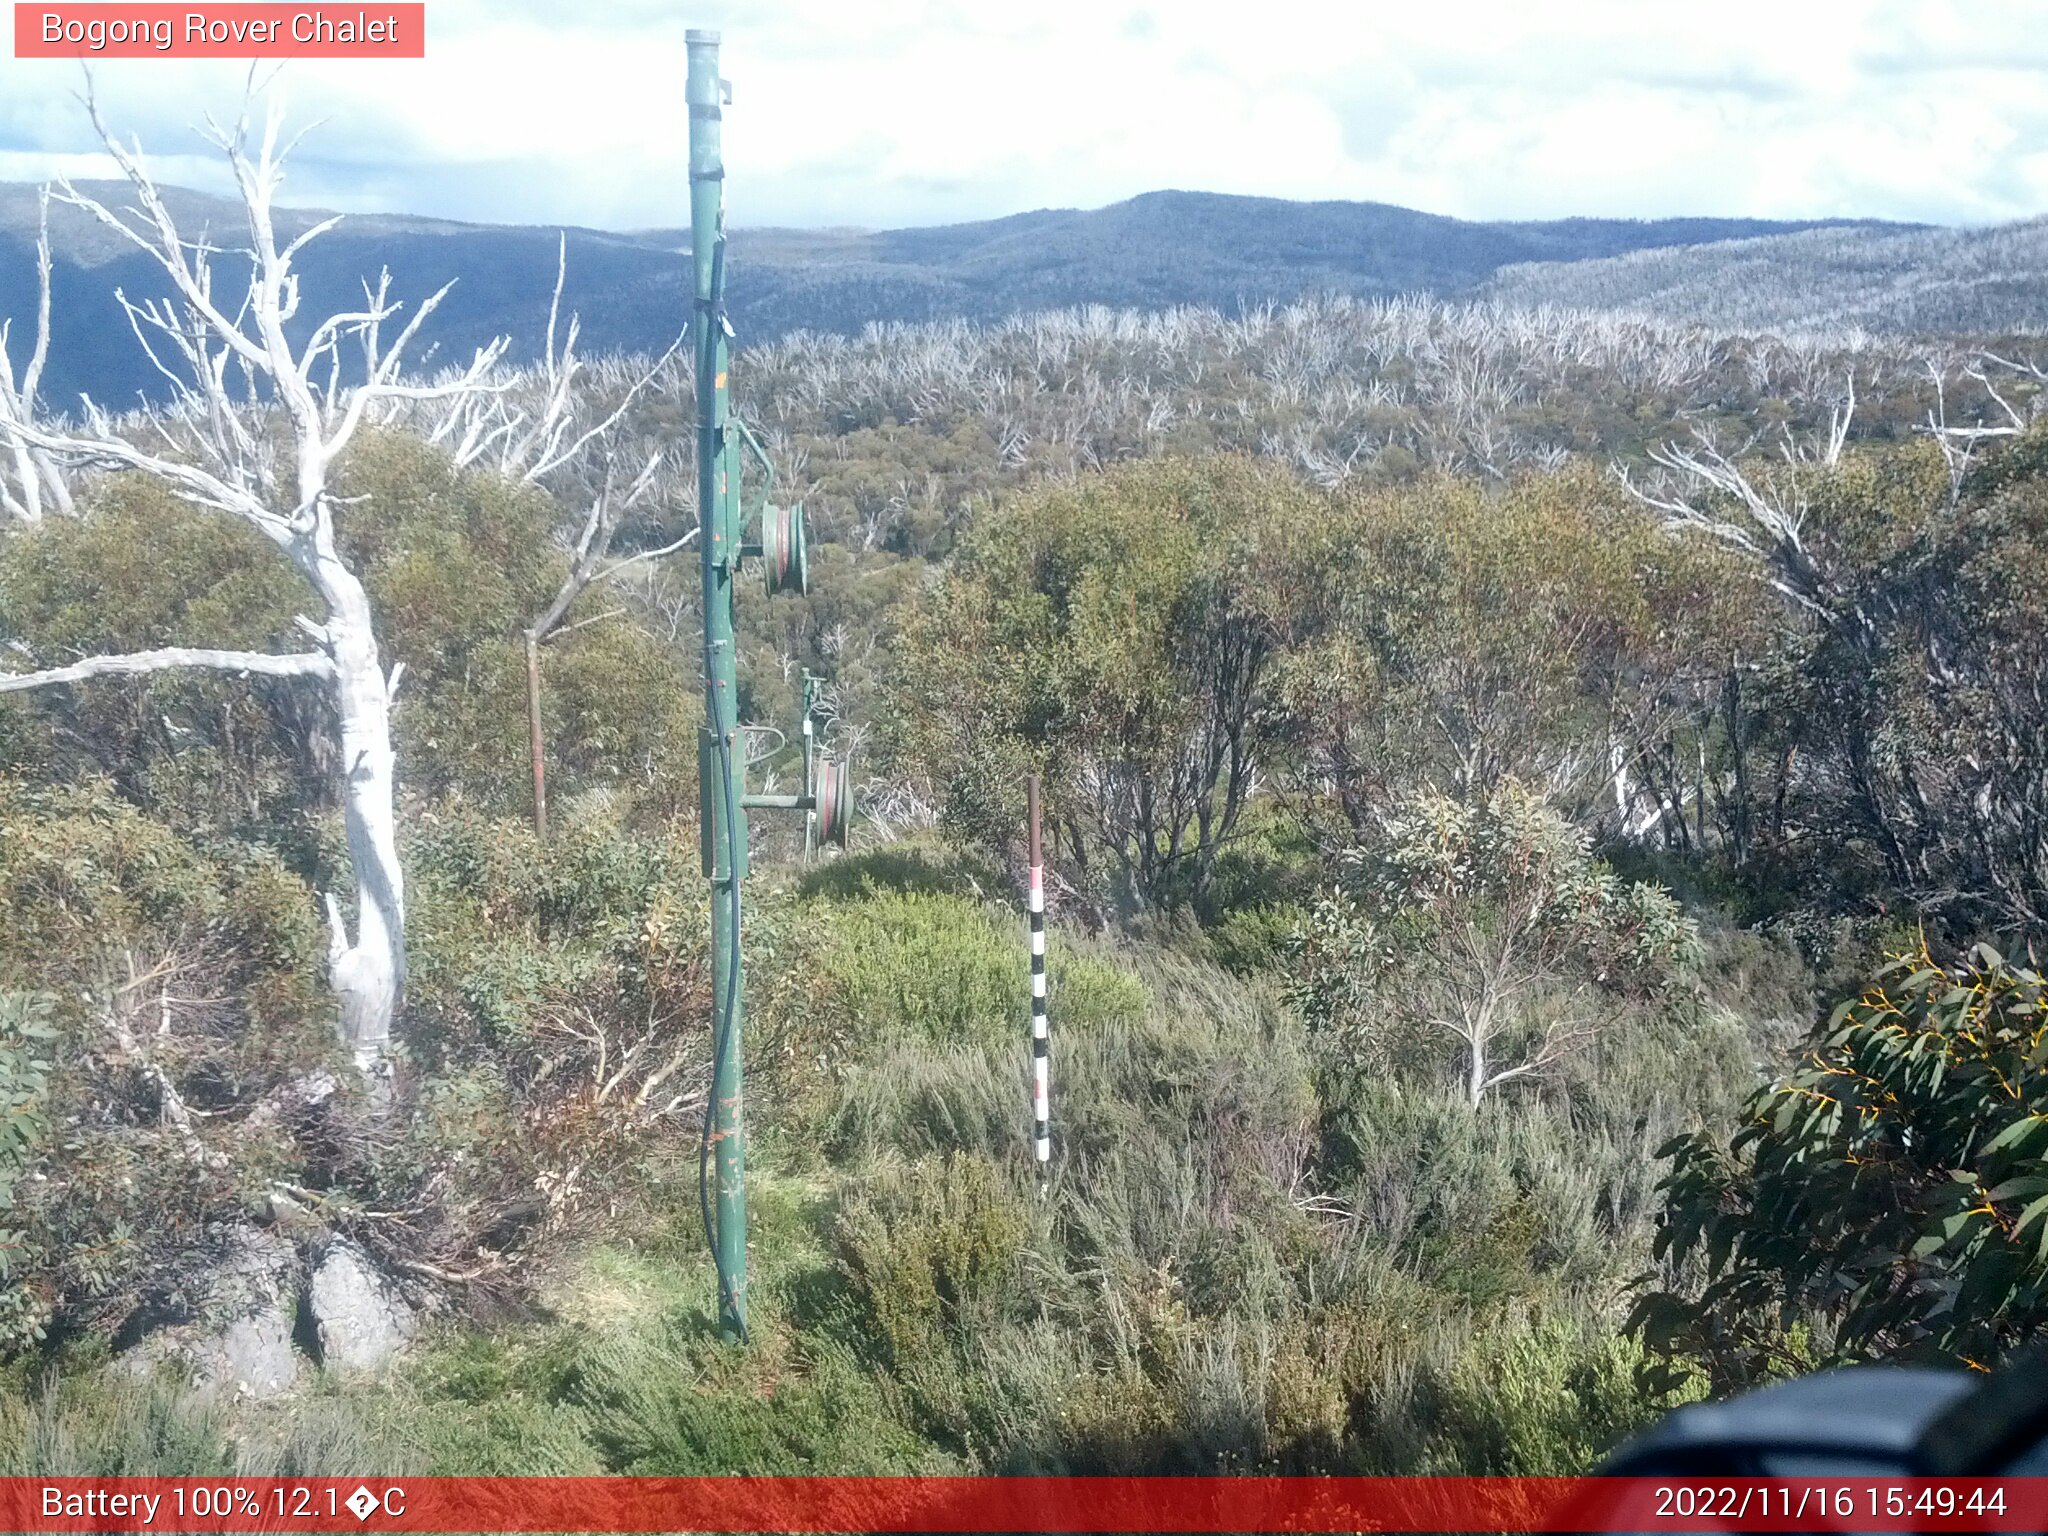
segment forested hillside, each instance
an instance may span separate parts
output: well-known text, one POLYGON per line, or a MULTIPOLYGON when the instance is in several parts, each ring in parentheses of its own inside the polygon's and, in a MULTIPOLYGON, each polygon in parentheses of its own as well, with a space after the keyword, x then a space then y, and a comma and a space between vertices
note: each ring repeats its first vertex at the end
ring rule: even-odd
POLYGON ((1548 263, 1503 267, 1483 287, 1486 295, 1510 306, 1557 305, 1619 311, 1731 330, 1865 330, 1929 335, 2041 330, 2048 321, 2048 222, 2035 220, 1980 229, 1842 228, 1721 241, 1681 249, 1647 250, 1569 264, 1548 263))
MULTIPOLYGON (((799 329, 847 334, 875 322, 995 318, 1082 303, 1160 308, 1196 303, 1230 310, 1320 293, 1465 295, 1506 263, 1563 261, 1808 228, 1808 224, 1729 219, 1565 220, 1543 223, 1472 223, 1372 203, 1310 203, 1186 193, 1154 193, 1098 210, 1045 210, 980 224, 880 231, 737 229, 732 238, 735 325, 743 339, 762 342, 799 329)), ((536 360, 562 234, 553 228, 467 225, 405 216, 352 217, 304 252, 305 314, 326 314, 357 299, 362 278, 388 266, 424 294, 454 280, 435 333, 447 354, 464 355, 501 333, 515 338, 514 362, 536 360)), ((58 330, 45 391, 51 401, 73 402, 82 392, 119 407, 142 393, 160 400, 164 381, 138 352, 113 296, 116 290, 150 291, 149 261, 74 208, 51 209, 58 330)), ((687 320, 682 288, 687 231, 612 232, 568 230, 568 305, 582 315, 589 352, 660 352, 687 320)), ((33 313, 38 188, 0 184, 0 317, 33 313)), ((234 203, 172 188, 166 202, 185 227, 238 233, 244 216, 234 203)), ((280 209, 279 234, 291 239, 324 215, 280 209)), ((110 183, 87 188, 120 199, 110 183)))
POLYGON ((0 1452, 6 1472, 1575 1472, 1678 1401, 1845 1359, 2002 1360, 2048 1317, 2036 941, 2048 912, 2048 441, 2032 344, 1757 335, 1560 310, 1336 296, 1298 304, 1052 312, 786 337, 740 354, 738 404, 813 520, 810 593, 741 589, 741 712, 765 787, 807 669, 825 676, 824 741, 854 759, 865 812, 850 850, 805 858, 790 822, 762 819, 747 888, 752 1337, 724 1342, 698 1205, 710 962, 696 803, 702 661, 685 367, 573 351, 563 322, 517 374, 490 355, 412 385, 381 316, 331 333, 366 350, 359 389, 304 334, 247 341, 277 393, 210 395, 202 367, 182 410, 68 422, 25 389, 34 325, 13 335, 0 426, 0 1452), (1055 1153, 1043 1190, 1030 1157, 1022 844, 1026 774, 1046 795, 1055 1153), (372 1030, 381 923, 404 985, 372 1030))

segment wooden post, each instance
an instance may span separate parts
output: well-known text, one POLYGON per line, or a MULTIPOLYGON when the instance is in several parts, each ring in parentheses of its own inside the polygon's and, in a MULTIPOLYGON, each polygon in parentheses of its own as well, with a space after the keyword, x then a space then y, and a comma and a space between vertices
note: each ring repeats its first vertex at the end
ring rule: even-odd
POLYGON ((547 835, 547 825, 544 736, 542 719, 538 638, 532 629, 525 631, 525 639, 534 819, 537 837, 544 841, 547 835))

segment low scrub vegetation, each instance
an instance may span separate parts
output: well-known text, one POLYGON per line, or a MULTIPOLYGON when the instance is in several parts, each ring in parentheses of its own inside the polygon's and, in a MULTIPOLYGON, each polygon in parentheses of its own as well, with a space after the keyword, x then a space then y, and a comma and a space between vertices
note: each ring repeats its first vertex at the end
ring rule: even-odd
MULTIPOLYGON (((540 697, 551 817, 535 829, 524 631, 568 574, 566 495, 458 463, 399 425, 365 433, 334 468, 347 549, 405 685, 392 699, 406 981, 383 1078, 358 1074, 336 1034, 329 923, 352 889, 336 720, 291 678, 229 671, 102 677, 0 701, 0 1465, 39 1472, 1571 1472, 1684 1398, 1831 1361, 1908 1356, 1992 1366, 2043 1323, 2039 979, 2029 955, 2046 905, 2041 430, 1970 445, 1908 430, 1927 402, 1896 378, 1854 433, 1816 350, 1342 303, 1244 319, 1065 317, 993 330, 786 341, 757 367, 825 513, 811 597, 746 598, 742 714, 784 725, 804 668, 830 673, 828 738, 858 751, 868 816, 850 853, 801 859, 788 829, 762 838, 748 895, 753 1338, 723 1343, 697 1209, 698 1125, 708 1087, 709 961, 695 799, 695 599, 657 562, 565 610, 540 697), (258 1231, 303 1267, 347 1243, 418 1322, 409 1353, 383 1376, 312 1370, 283 1396, 245 1401, 136 1364, 161 1332, 207 1324, 215 1274, 258 1231), (1042 776, 1047 814, 1054 1161, 1033 1163, 1020 868, 1025 774, 1042 776), (1641 452, 1703 398, 1793 427, 1789 455, 1641 452), (1088 396, 1086 430, 1059 425, 1056 380, 1088 396), (1338 442, 1316 402, 1353 380, 1338 442)), ((134 475, 82 474, 69 512, 0 534, 0 667, 169 645, 289 646, 306 594, 263 545, 134 475)), ((634 410, 657 424, 679 399, 656 385, 634 410)))

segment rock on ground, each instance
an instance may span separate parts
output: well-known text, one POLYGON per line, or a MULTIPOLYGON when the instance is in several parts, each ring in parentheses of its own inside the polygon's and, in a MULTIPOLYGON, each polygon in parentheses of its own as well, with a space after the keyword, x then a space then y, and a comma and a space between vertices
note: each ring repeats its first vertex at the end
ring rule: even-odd
POLYGON ((190 1373, 194 1386, 208 1393, 231 1389, 254 1397, 272 1397, 287 1391, 297 1382, 304 1363, 293 1338, 303 1271, 295 1246, 281 1234, 246 1225, 228 1233, 225 1255, 207 1288, 198 1319, 150 1334, 130 1354, 136 1368, 146 1371, 168 1360, 190 1373))
POLYGON ((311 1279, 310 1301, 324 1365, 340 1370, 377 1370, 405 1347, 416 1329, 413 1310, 357 1246, 345 1240, 335 1240, 328 1247, 311 1279))

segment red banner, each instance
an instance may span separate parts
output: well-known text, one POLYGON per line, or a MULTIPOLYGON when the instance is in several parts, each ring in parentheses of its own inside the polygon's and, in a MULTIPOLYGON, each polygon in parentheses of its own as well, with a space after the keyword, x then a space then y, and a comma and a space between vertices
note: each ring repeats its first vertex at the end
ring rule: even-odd
POLYGON ((425 54, 425 4, 418 0, 407 3, 332 4, 214 3, 193 4, 21 3, 14 4, 14 51, 16 58, 423 58, 425 54))
POLYGON ((915 1477, 100 1479, 0 1478, 0 1530, 19 1532, 1076 1532, 1765 1532, 2048 1531, 2048 1479, 1927 1480, 1895 1478, 1749 1479, 915 1477))

